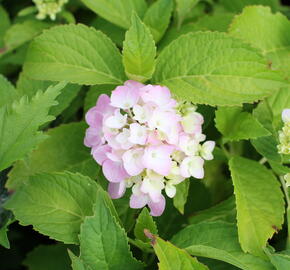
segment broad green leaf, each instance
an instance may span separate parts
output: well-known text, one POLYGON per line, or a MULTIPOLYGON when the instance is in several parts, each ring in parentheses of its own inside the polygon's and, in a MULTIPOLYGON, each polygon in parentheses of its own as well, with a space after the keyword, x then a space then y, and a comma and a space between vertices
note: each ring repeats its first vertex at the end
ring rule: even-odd
POLYGON ((272 11, 276 11, 279 5, 279 0, 221 0, 220 3, 227 9, 232 12, 238 13, 242 11, 244 7, 251 5, 262 5, 269 6, 274 10, 272 11))
POLYGON ((96 200, 99 187, 90 178, 77 173, 63 172, 65 173, 44 173, 33 176, 21 186, 7 202, 4 207, 13 211, 15 218, 19 221, 21 225, 33 225, 33 228, 41 233, 50 237, 50 238, 70 244, 79 244, 78 235, 80 231, 80 226, 84 221, 85 217, 93 214, 93 205, 96 200))
POLYGON ((16 92, 15 88, 5 77, 0 74, 0 98, 1 96, 0 103, 0 107, 7 104, 11 104, 13 100, 14 100, 16 96, 16 92))
POLYGON ((9 240, 7 235, 8 229, 8 225, 9 227, 10 222, 9 222, 5 224, 0 228, 0 245, 1 245, 9 250, 10 246, 9 240))
POLYGON ((188 178, 187 180, 185 180, 176 186, 176 194, 173 199, 173 203, 176 209, 182 214, 184 214, 184 207, 187 201, 188 193, 189 189, 190 181, 188 178))
POLYGON ((173 41, 182 35, 192 32, 203 31, 208 31, 206 30, 215 31, 225 32, 227 31, 229 26, 232 21, 234 15, 230 13, 223 13, 219 14, 208 15, 205 15, 198 19, 196 22, 192 23, 188 23, 181 26, 180 28, 176 27, 172 27, 168 30, 159 44, 159 49, 161 50, 173 41))
POLYGON ((28 50, 26 61, 24 65, 24 74, 31 78, 38 80, 47 80, 58 81, 65 80, 72 83, 85 84, 91 85, 96 84, 121 84, 125 79, 121 56, 116 47, 109 38, 99 31, 84 25, 79 24, 77 25, 68 25, 58 26, 46 31, 41 35, 34 39, 28 50))
POLYGON ((149 29, 145 25, 138 17, 136 14, 133 14, 131 27, 129 29, 126 33, 123 50, 123 61, 125 68, 126 73, 129 79, 143 82, 151 78, 155 68, 155 63, 156 49, 154 41, 149 29))
POLYGON ((189 217, 189 223, 192 224, 196 224, 198 223, 208 221, 206 222, 215 221, 223 221, 231 223, 235 223, 236 219, 236 215, 235 200, 233 196, 230 197, 230 198, 210 208, 200 211, 189 217))
POLYGON ((144 17, 144 22, 149 28, 153 36, 156 43, 162 38, 170 22, 171 15, 173 7, 173 0, 158 0, 152 4, 148 9, 144 17))
POLYGON ((274 172, 279 175, 282 176, 287 175, 285 174, 290 173, 290 167, 285 166, 280 163, 282 162, 278 162, 272 161, 270 159, 269 163, 274 172))
POLYGON ((244 270, 274 270, 273 266, 267 261, 249 254, 244 253, 241 249, 238 240, 236 225, 219 221, 214 222, 204 222, 188 226, 176 234, 172 239, 172 243, 179 247, 187 250, 191 255, 205 257, 220 260, 226 262, 244 270))
POLYGON ((289 52, 290 48, 290 22, 287 17, 280 13, 272 14, 270 7, 255 6, 251 6, 245 8, 241 14, 235 18, 230 28, 230 34, 236 37, 240 38, 256 47, 261 49, 262 53, 268 58, 269 66, 274 70, 281 70, 287 78, 289 77, 290 63, 290 56, 289 52))
POLYGON ((118 47, 122 47, 123 46, 123 42, 125 38, 125 30, 107 21, 100 17, 96 17, 91 24, 91 26, 95 27, 98 31, 99 30, 108 36, 112 41, 118 45, 118 47))
POLYGON ((290 268, 290 256, 289 254, 277 253, 272 253, 267 249, 265 250, 271 262, 276 268, 278 270, 289 270, 290 268))
POLYGON ((39 34, 45 29, 53 25, 52 24, 43 21, 35 20, 28 20, 21 23, 17 23, 12 25, 6 32, 4 38, 5 48, 9 51, 11 51, 19 47, 27 42, 32 40, 33 38, 39 34))
POLYGON ((29 270, 70 270, 70 261, 69 257, 67 253, 67 249, 68 247, 62 244, 57 244, 55 245, 40 245, 28 253, 23 263, 27 268, 29 270))
POLYGON ((166 85, 175 94, 180 98, 197 103, 213 105, 240 105, 246 102, 253 102, 270 95, 280 88, 283 84, 280 75, 276 72, 269 69, 265 60, 256 50, 241 42, 223 33, 215 32, 200 32, 184 35, 174 41, 162 51, 157 60, 155 73, 153 79, 154 83, 166 85))
MULTIPOLYGON (((6 10, 0 5, 0 49, 5 45, 4 44, 3 38, 5 33, 9 27, 10 25, 10 21, 9 16, 6 10)), ((0 54, 1 54, 1 50, 0 50, 0 54)))
POLYGON ((126 269, 131 270, 142 269, 142 264, 133 258, 129 248, 128 241, 125 231, 119 225, 108 207, 106 200, 107 194, 100 189, 97 195, 93 216, 86 217, 84 222, 81 226, 80 239, 80 257, 86 265, 88 265, 92 270, 107 269, 113 270, 126 269))
POLYGON ((175 246, 169 242, 162 239, 156 236, 150 234, 151 242, 159 261, 158 265, 160 270, 207 270, 209 269, 195 258, 190 256, 186 251, 175 246))
POLYGON ((41 141, 46 137, 38 131, 38 127, 54 119, 55 118, 47 114, 51 107, 56 104, 56 99, 65 85, 65 83, 60 83, 50 87, 44 92, 39 91, 31 100, 24 96, 18 101, 13 103, 11 108, 4 107, 0 108, 0 130, 2 131, 0 135, 0 171, 10 166, 14 161, 22 159, 27 154, 41 141))
MULTIPOLYGON (((51 84, 51 82, 49 81, 43 81, 30 79, 22 73, 21 73, 17 82, 17 92, 18 96, 21 96, 26 95, 30 98, 34 95, 35 95, 38 90, 44 90, 48 88, 51 84)), ((67 84, 63 89, 61 93, 57 98, 58 105, 55 106, 50 109, 50 113, 54 116, 58 115, 62 112, 70 105, 72 101, 77 95, 81 88, 81 86, 79 85, 71 84, 67 84)))
POLYGON ((45 134, 49 136, 46 140, 39 144, 38 148, 31 153, 25 160, 16 162, 13 168, 9 173, 9 177, 6 183, 6 187, 11 190, 15 190, 25 182, 31 176, 40 173, 60 172, 65 171, 77 172, 95 179, 101 169, 93 159, 88 148, 84 146, 83 142, 86 126, 85 122, 80 122, 78 123, 73 123, 65 124, 49 130, 45 134))
POLYGON ((223 134, 225 140, 234 141, 250 139, 262 137, 272 135, 268 130, 264 128, 262 124, 249 113, 247 112, 242 112, 242 107, 220 107, 216 112, 216 116, 215 121, 217 129, 223 134))
POLYGON ((126 29, 130 28, 130 21, 132 13, 135 12, 137 13, 139 17, 143 18, 144 13, 146 12, 147 6, 145 0, 88 0, 82 0, 83 3, 89 8, 100 16, 114 24, 126 29))
POLYGON ((280 188, 280 184, 271 171, 267 169, 262 165, 257 162, 240 157, 233 157, 229 163, 233 182, 237 208, 237 222, 239 235, 239 239, 242 248, 245 252, 249 252, 255 255, 264 256, 263 249, 266 245, 268 239, 272 237, 274 233, 282 227, 284 216, 284 199, 283 194, 280 188))
POLYGON ((134 230, 134 234, 136 238, 143 241, 144 242, 149 242, 150 240, 146 237, 144 233, 144 229, 148 230, 154 234, 158 234, 157 226, 156 225, 154 221, 147 208, 143 208, 136 221, 136 224, 134 230))
POLYGON ((178 23, 178 27, 180 27, 182 23, 187 16, 196 5, 198 4, 199 0, 175 0, 176 2, 176 8, 178 23))
POLYGON ((68 253, 71 260, 71 265, 73 270, 91 270, 91 268, 84 264, 84 263, 80 258, 75 255, 74 254, 72 251, 68 250, 68 253))

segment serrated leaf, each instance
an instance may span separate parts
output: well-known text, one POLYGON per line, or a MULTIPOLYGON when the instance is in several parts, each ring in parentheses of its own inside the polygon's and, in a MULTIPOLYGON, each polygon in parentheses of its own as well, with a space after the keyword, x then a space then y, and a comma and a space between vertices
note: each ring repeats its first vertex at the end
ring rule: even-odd
POLYGON ((154 2, 148 9, 144 17, 144 22, 149 28, 153 36, 156 43, 162 38, 169 24, 173 7, 173 1, 171 0, 159 0, 155 2, 154 2))
POLYGON ((267 169, 262 165, 257 162, 240 157, 235 157, 230 160, 229 164, 233 182, 237 208, 237 222, 239 235, 239 239, 242 248, 245 252, 249 252, 258 256, 264 256, 263 249, 266 245, 268 239, 272 237, 275 232, 282 228, 284 217, 284 198, 279 183, 271 171, 267 169))
POLYGON ((157 226, 156 225, 154 221, 147 208, 143 208, 137 219, 136 224, 134 230, 134 234, 136 238, 143 241, 144 242, 150 242, 150 240, 146 237, 144 233, 144 229, 146 229, 153 233, 154 234, 158 234, 157 226))
POLYGON ((269 62, 269 66, 274 70, 281 70, 289 80, 290 60, 290 56, 289 52, 290 48, 290 22, 288 18, 280 13, 272 14, 270 7, 256 6, 251 6, 245 8, 241 14, 235 18, 230 28, 230 34, 234 36, 242 39, 256 47, 261 49, 263 54, 265 55, 269 62))
POLYGON ((172 239, 172 243, 181 248, 183 248, 188 251, 191 255, 204 257, 224 261, 237 267, 244 270, 274 270, 273 266, 267 261, 249 254, 244 253, 241 249, 238 240, 238 235, 236 227, 237 225, 219 221, 214 222, 204 222, 188 226, 176 234, 172 239))
POLYGON ((176 194, 173 199, 173 203, 176 209, 182 214, 184 214, 184 207, 187 201, 188 194, 189 190, 190 180, 184 180, 184 181, 177 185, 176 188, 176 194))
POLYGON ((72 83, 85 84, 91 85, 98 84, 121 84, 125 79, 121 56, 118 50, 109 38, 99 31, 84 25, 79 24, 77 25, 69 25, 57 26, 46 31, 35 39, 30 45, 27 54, 26 61, 24 65, 24 74, 31 78, 38 80, 47 80, 58 81, 65 80, 72 83))
POLYGON ((142 269, 142 264, 133 258, 129 249, 128 240, 124 231, 116 221, 107 205, 106 198, 108 195, 100 189, 95 203, 93 216, 86 217, 84 222, 81 226, 80 239, 80 259, 93 270, 106 269, 114 270, 125 269, 131 270, 142 269))
POLYGON ((192 224, 196 224, 201 222, 222 221, 228 222, 231 223, 235 223, 236 219, 236 215, 235 200, 234 196, 231 196, 229 199, 225 200, 214 206, 196 213, 193 215, 189 217, 189 223, 192 224))
POLYGON ((184 35, 174 41, 162 51, 157 60, 155 73, 153 77, 153 82, 165 85, 176 95, 180 98, 197 103, 213 105, 240 105, 246 102, 250 103, 258 100, 270 95, 284 85, 279 74, 269 69, 264 59, 256 50, 241 42, 223 33, 213 32, 200 32, 184 35))
POLYGON ((234 141, 244 140, 249 139, 257 138, 272 135, 268 130, 264 128, 262 124, 249 113, 247 112, 242 112, 242 107, 219 107, 216 112, 216 116, 215 121, 217 129, 223 134, 225 140, 234 141))
POLYGON ((97 0, 99 1, 91 0, 82 0, 83 3, 89 8, 100 16, 114 24, 126 29, 130 28, 130 21, 132 13, 135 12, 137 13, 139 17, 143 18, 144 13, 146 12, 147 6, 145 0, 97 0))
POLYGON ((68 250, 68 253, 71 260, 71 265, 73 270, 91 270, 91 268, 84 264, 84 263, 80 258, 75 255, 74 254, 72 251, 68 250))
POLYGON ((220 3, 227 9, 232 12, 238 13, 242 11, 244 7, 251 5, 261 5, 270 6, 274 11, 277 10, 277 9, 279 5, 279 0, 221 0, 220 3))
POLYGON ((151 78, 155 68, 155 63, 156 49, 154 41, 149 29, 145 25, 138 17, 136 14, 133 14, 131 27, 129 29, 126 33, 125 39, 123 47, 123 61, 125 68, 126 73, 129 78, 133 80, 143 82, 151 78))
POLYGON ((29 270, 70 270, 70 261, 69 257, 67 253, 67 249, 68 247, 62 244, 57 244, 55 245, 40 245, 33 249, 32 251, 28 253, 23 263, 27 268, 29 270))
POLYGON ((209 269, 195 258, 190 256, 186 251, 175 246, 169 242, 162 239, 156 236, 151 236, 152 245, 157 256, 159 261, 158 265, 160 270, 207 270, 209 269))
POLYGON ((33 225, 34 229, 45 235, 48 235, 50 238, 70 244, 79 244, 78 235, 80 231, 80 226, 83 222, 85 217, 93 214, 93 205, 96 199, 99 188, 97 184, 88 177, 82 175, 77 173, 63 172, 65 173, 45 173, 32 176, 15 192, 5 205, 6 208, 12 210, 17 220, 23 225, 33 225))
POLYGON ((9 177, 6 183, 6 187, 11 190, 15 190, 25 182, 31 176, 40 173, 60 172, 65 171, 77 172, 95 179, 100 171, 100 167, 95 162, 92 157, 88 148, 83 145, 83 139, 87 125, 83 122, 78 123, 73 123, 65 124, 49 130, 45 134, 49 136, 45 141, 39 144, 38 148, 29 155, 25 160, 16 162, 12 169, 9 173, 9 177))
POLYGON ((38 92, 30 101, 25 96, 18 101, 12 104, 12 108, 1 107, 0 110, 0 171, 10 166, 14 161, 22 159, 29 152, 41 141, 46 137, 42 133, 38 132, 38 128, 45 123, 54 119, 54 117, 48 115, 50 108, 56 104, 56 99, 66 84, 64 83, 60 83, 54 86, 50 86, 45 92, 38 92))
POLYGON ((198 4, 199 0, 175 0, 176 2, 176 9, 178 21, 178 26, 180 27, 182 23, 187 16, 196 5, 198 4))
MULTIPOLYGON (((18 96, 20 96, 27 95, 29 98, 36 94, 37 90, 44 90, 48 88, 51 84, 51 82, 49 81, 43 81, 30 79, 22 73, 21 73, 17 82, 17 92, 18 96)), ((81 86, 80 85, 72 84, 67 84, 63 89, 60 95, 58 96, 56 100, 58 104, 50 109, 50 114, 54 116, 56 116, 63 112, 71 103, 74 98, 76 97, 79 92, 81 88, 81 86)))
POLYGON ((16 92, 15 88, 4 76, 0 74, 0 98, 1 96, 0 103, 0 107, 7 104, 11 104, 12 102, 16 97, 16 92))

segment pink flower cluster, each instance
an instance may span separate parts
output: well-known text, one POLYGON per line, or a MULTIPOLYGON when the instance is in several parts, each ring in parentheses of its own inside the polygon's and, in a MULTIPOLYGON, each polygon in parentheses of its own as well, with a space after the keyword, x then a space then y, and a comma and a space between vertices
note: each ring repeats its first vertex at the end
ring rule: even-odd
POLYGON ((92 148, 91 152, 96 162, 102 166, 103 173, 109 182, 108 190, 111 197, 115 199, 123 196, 127 188, 132 188, 132 194, 130 198, 130 208, 141 208, 148 204, 152 216, 158 216, 163 213, 165 206, 165 199, 162 194, 163 188, 168 197, 174 197, 176 192, 175 186, 191 176, 200 179, 204 177, 203 161, 213 159, 212 152, 216 143, 212 141, 207 141, 202 144, 206 137, 202 133, 203 116, 195 111, 196 107, 187 103, 179 104, 172 98, 169 88, 158 85, 146 85, 133 81, 126 81, 123 86, 119 86, 112 92, 111 97, 103 94, 99 98, 96 105, 87 112, 86 121, 90 127, 86 130, 85 145, 92 148))

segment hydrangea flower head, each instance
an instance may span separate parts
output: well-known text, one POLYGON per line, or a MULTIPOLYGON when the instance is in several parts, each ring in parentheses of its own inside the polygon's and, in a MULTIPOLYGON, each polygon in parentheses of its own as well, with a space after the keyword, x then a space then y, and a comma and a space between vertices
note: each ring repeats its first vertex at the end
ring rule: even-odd
POLYGON ((290 154, 290 109, 284 109, 282 113, 282 118, 284 125, 281 131, 279 131, 279 138, 280 144, 278 145, 278 149, 279 153, 283 154, 288 155, 290 154))
POLYGON ((86 146, 91 148, 91 153, 96 162, 102 166, 103 173, 109 182, 108 191, 111 197, 115 199, 122 197, 127 189, 131 189, 130 208, 141 208, 148 205, 153 216, 159 216, 164 212, 166 201, 164 195, 173 198, 176 193, 176 186, 191 176, 200 179, 204 177, 204 161, 213 159, 212 152, 216 144, 212 141, 205 141, 206 137, 202 133, 203 116, 196 111, 196 107, 188 103, 179 104, 171 95, 170 90, 166 87, 158 85, 146 85, 133 81, 126 81, 124 85, 118 87, 112 91, 111 97, 104 95, 100 96, 95 106, 86 113, 86 121, 89 126, 87 130, 84 142, 86 146))
POLYGON ((67 0, 33 0, 33 1, 36 5, 38 12, 37 16, 36 17, 41 20, 46 18, 48 15, 52 21, 56 19, 56 14, 60 12, 61 12, 63 5, 67 3, 69 1, 67 0))

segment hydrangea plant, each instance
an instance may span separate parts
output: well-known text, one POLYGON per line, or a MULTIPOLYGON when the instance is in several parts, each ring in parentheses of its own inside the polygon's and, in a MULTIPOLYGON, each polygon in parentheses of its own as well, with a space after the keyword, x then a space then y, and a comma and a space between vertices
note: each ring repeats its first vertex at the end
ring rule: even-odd
POLYGON ((290 36, 289 7, 277 0, 36 0, 30 1, 0 0, 0 261, 1 269, 20 269, 22 264, 29 270, 103 270, 136 270, 140 269, 181 270, 276 270, 290 270, 290 201, 289 197, 290 175, 290 36))

